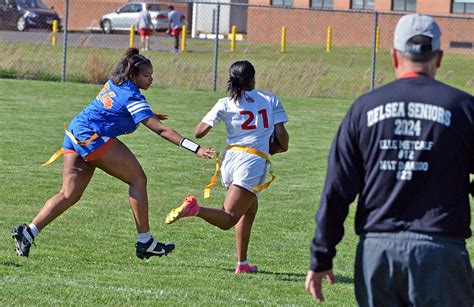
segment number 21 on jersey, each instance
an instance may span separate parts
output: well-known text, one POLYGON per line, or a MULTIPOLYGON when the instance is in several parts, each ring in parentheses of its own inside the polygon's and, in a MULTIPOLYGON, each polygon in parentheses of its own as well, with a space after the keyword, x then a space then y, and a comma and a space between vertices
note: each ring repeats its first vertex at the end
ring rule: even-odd
POLYGON ((240 111, 240 115, 247 116, 247 118, 243 124, 241 125, 241 129, 244 130, 253 130, 257 128, 254 122, 256 116, 261 116, 263 121, 263 124, 264 128, 268 128, 269 126, 268 120, 267 111, 266 109, 262 109, 257 112, 259 114, 255 115, 253 112, 249 111, 240 111))
POLYGON ((96 98, 99 100, 103 103, 104 108, 108 109, 112 108, 113 102, 112 97, 114 97, 116 96, 115 92, 111 91, 107 93, 105 93, 109 90, 110 86, 108 82, 106 82, 104 86, 100 92, 98 94, 96 98))

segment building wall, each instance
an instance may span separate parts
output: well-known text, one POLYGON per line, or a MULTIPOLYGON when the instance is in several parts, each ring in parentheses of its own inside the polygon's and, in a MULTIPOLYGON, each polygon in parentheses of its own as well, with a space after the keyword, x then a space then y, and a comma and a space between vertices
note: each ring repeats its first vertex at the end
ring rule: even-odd
MULTIPOLYGON (((373 14, 354 12, 332 12, 313 10, 296 10, 283 13, 277 9, 259 8, 250 8, 248 18, 248 41, 255 42, 278 43, 281 38, 281 30, 282 26, 286 27, 287 44, 326 44, 327 36, 327 29, 330 25, 332 29, 332 42, 334 46, 340 45, 353 46, 372 46, 373 42, 374 19, 373 14), (265 22, 262 22, 261 16, 265 16, 265 22)), ((442 45, 445 50, 449 50, 451 41, 458 41, 474 43, 474 36, 470 30, 474 28, 474 19, 455 19, 447 18, 436 18, 443 32, 442 45)), ((396 24, 401 15, 391 14, 385 15, 379 14, 378 25, 380 29, 380 47, 389 49, 392 45, 393 33, 396 24)))
MULTIPOLYGON (((264 7, 249 7, 247 40, 251 42, 279 43, 281 39, 281 27, 286 26, 287 44, 326 44, 327 36, 327 29, 330 25, 332 29, 332 45, 363 46, 372 46, 373 42, 374 22, 374 16, 373 11, 364 11, 350 10, 350 0, 333 0, 334 9, 347 11, 295 9, 291 10, 281 8, 269 7, 270 0, 250 0, 250 4, 268 5, 264 7)), ((474 29, 474 18, 466 19, 449 18, 451 7, 451 0, 417 0, 417 12, 441 16, 436 18, 443 32, 442 45, 445 50, 460 50, 449 48, 452 41, 474 43, 474 35, 471 29, 474 29)), ((375 0, 375 8, 379 12, 378 23, 380 30, 380 47, 392 47, 393 32, 396 24, 400 16, 408 12, 391 12, 392 0, 375 0), (382 14, 386 12, 391 14, 382 14)), ((294 0, 294 7, 302 7, 301 2, 309 0, 294 0)), ((473 15, 461 15, 465 17, 474 17, 473 15)))

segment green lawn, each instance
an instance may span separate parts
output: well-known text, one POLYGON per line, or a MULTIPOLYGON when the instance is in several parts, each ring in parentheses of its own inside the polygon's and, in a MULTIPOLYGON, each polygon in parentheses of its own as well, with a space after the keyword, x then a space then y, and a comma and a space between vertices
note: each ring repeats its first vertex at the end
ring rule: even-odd
MULTIPOLYGON (((289 117, 290 151, 272 158, 277 178, 268 191, 263 191, 250 245, 249 260, 259 266, 261 273, 254 275, 234 276, 235 259, 233 231, 222 231, 197 218, 166 225, 163 220, 170 209, 180 204, 186 193, 195 193, 205 206, 221 207, 224 196, 224 188, 216 186, 210 199, 202 201, 202 189, 210 180, 214 167, 212 163, 206 164, 188 152, 168 143, 141 126, 136 133, 121 138, 136 154, 148 176, 151 224, 154 235, 161 241, 173 241, 177 247, 170 256, 142 261, 134 256, 135 231, 133 219, 128 205, 126 185, 98 170, 81 201, 46 228, 37 239, 28 259, 16 257, 9 230, 16 223, 29 223, 48 197, 60 189, 62 165, 61 159, 47 169, 39 166, 62 144, 63 126, 95 96, 100 85, 9 80, 1 79, 0 84, 0 133, 2 145, 0 149, 0 236, 0 305, 95 305, 99 304, 130 305, 308 305, 313 302, 304 289, 304 281, 309 261, 309 245, 314 229, 313 217, 325 177, 327 152, 336 129, 351 101, 345 100, 288 97, 281 98, 289 117)), ((221 95, 202 91, 179 91, 153 88, 145 93, 154 110, 169 115, 168 124, 190 138, 195 125, 221 95)), ((354 306, 353 283, 353 261, 357 239, 353 230, 354 206, 346 223, 346 235, 338 247, 338 255, 335 260, 336 285, 324 287, 328 306, 354 306)), ((201 144, 221 148, 225 145, 223 125, 219 125, 201 144)), ((474 245, 469 241, 469 252, 474 255, 474 245)))

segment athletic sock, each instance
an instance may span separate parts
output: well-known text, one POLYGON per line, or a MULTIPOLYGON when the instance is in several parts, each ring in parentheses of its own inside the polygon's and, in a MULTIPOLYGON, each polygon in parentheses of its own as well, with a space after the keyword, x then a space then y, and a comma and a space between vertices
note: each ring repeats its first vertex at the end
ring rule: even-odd
POLYGON ((40 232, 40 230, 33 224, 29 224, 29 226, 28 226, 33 236, 34 237, 38 236, 40 232))
POLYGON ((149 241, 149 240, 153 238, 151 234, 151 232, 147 231, 149 232, 143 233, 138 233, 137 236, 137 241, 141 243, 145 243, 149 241))
POLYGON ((248 261, 246 260, 244 261, 238 261, 238 265, 248 265, 248 261))

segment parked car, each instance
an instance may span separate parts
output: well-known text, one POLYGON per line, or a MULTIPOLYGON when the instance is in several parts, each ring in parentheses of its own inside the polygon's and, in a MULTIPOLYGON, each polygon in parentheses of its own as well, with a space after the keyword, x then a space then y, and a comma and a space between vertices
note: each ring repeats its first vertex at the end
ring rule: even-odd
POLYGON ((40 0, 0 0, 0 27, 5 28, 15 28, 20 31, 25 31, 29 29, 36 28, 51 29, 54 20, 58 20, 60 30, 61 19, 58 13, 54 11, 54 9, 40 0))
POLYGON ((154 3, 134 2, 132 3, 128 3, 115 10, 115 12, 102 16, 100 20, 100 25, 104 33, 110 33, 118 30, 120 31, 129 30, 132 24, 137 25, 139 14, 145 9, 145 5, 149 5, 149 9, 152 20, 156 30, 166 30, 168 27, 168 12, 165 5, 154 3))

